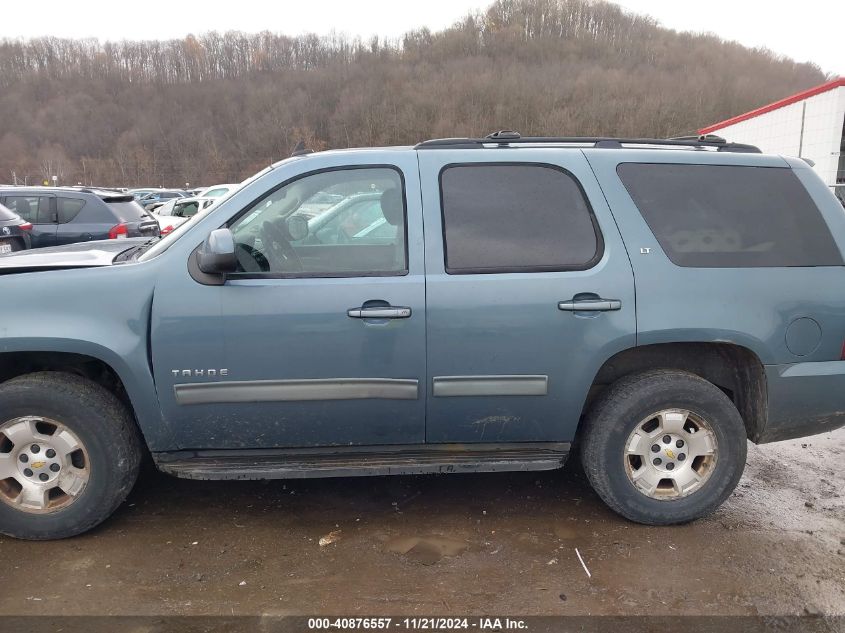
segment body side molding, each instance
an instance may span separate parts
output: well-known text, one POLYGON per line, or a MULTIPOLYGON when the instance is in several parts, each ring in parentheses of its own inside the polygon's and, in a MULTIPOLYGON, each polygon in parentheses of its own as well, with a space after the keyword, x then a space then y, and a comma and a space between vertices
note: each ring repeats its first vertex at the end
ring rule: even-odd
POLYGON ((197 383, 174 384, 175 399, 179 405, 233 403, 332 400, 375 399, 413 400, 419 398, 419 387, 417 379, 367 378, 333 378, 329 379, 257 380, 253 381, 221 381, 197 383))
POLYGON ((437 397, 507 396, 543 396, 548 394, 548 375, 479 375, 477 376, 437 376, 433 378, 432 396, 437 397))

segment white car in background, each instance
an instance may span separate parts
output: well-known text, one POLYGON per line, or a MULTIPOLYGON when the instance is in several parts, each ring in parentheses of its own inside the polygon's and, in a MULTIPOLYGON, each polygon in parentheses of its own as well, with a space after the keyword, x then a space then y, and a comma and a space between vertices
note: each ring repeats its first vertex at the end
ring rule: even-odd
POLYGON ((185 198, 179 199, 175 198, 168 201, 164 204, 151 211, 154 216, 167 216, 172 215, 173 209, 176 203, 180 201, 187 199, 185 198))
POLYGON ((208 197, 192 197, 190 198, 182 198, 170 201, 155 211, 153 215, 159 223, 161 235, 164 236, 202 211, 206 210, 219 200, 218 198, 208 197))
POLYGON ((222 197, 240 187, 240 184, 220 184, 207 187, 199 192, 196 197, 200 197, 217 198, 222 197))

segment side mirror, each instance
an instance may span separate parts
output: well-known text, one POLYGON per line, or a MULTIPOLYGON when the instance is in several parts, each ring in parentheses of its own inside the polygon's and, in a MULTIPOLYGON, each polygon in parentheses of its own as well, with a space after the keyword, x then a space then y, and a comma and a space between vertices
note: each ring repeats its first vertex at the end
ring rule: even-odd
POLYGON ((297 241, 304 239, 309 235, 309 228, 307 219, 301 215, 294 215, 287 218, 286 222, 288 231, 292 240, 297 241))
POLYGON ((237 260, 235 256, 235 248, 234 241, 231 231, 227 228, 220 228, 211 232, 197 252, 197 266, 203 273, 219 275, 234 272, 237 268, 237 260))

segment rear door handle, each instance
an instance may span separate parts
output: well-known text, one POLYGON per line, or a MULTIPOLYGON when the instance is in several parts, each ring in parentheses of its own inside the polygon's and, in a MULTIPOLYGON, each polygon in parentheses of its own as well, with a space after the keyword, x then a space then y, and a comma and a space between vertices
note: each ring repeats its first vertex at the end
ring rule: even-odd
POLYGON ((621 300, 597 298, 598 299, 574 300, 562 301, 558 303, 558 309, 571 312, 594 311, 612 311, 621 310, 621 300))
POLYGON ((411 308, 407 307, 377 306, 372 307, 362 307, 349 309, 346 314, 351 318, 374 319, 398 319, 409 318, 411 315, 411 308))

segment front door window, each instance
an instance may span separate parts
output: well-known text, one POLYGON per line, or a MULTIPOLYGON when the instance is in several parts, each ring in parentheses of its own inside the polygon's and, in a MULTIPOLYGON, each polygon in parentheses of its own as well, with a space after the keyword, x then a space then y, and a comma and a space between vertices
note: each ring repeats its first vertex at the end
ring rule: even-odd
POLYGON ((272 192, 249 208, 230 224, 235 240, 240 274, 264 274, 272 276, 332 276, 343 277, 381 275, 401 275, 407 273, 405 204, 402 178, 397 170, 390 168, 349 168, 306 175, 272 192))

